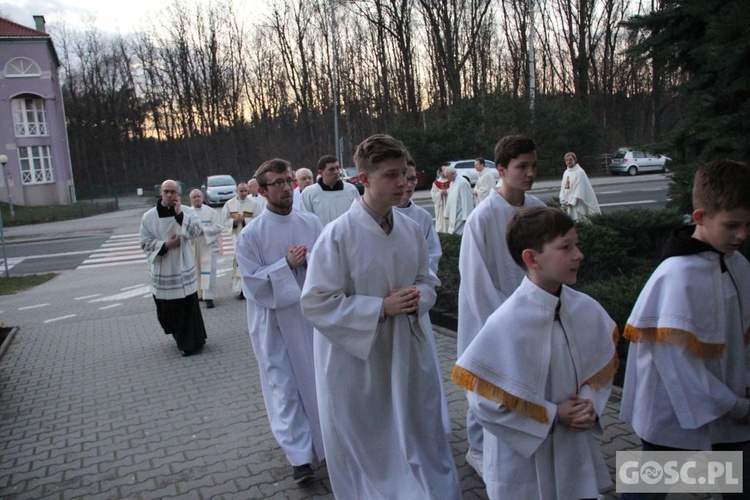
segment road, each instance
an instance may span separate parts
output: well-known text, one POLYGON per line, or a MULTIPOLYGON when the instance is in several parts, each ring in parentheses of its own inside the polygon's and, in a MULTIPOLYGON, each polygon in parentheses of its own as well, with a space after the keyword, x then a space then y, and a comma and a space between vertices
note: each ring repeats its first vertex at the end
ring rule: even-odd
MULTIPOLYGON (((131 208, 114 213, 60 223, 50 223, 31 227, 5 228, 5 253, 10 274, 16 275, 99 267, 107 267, 142 261, 145 270, 145 257, 138 245, 138 228, 141 217, 148 207, 144 204, 139 208, 131 208)), ((662 175, 656 174, 627 178, 599 178, 591 179, 603 212, 635 207, 661 209, 666 205, 669 180, 662 175)), ((533 194, 546 202, 559 195, 559 182, 543 181, 536 184, 533 194)), ((414 199, 434 216, 434 208, 428 191, 416 192, 414 199)), ((223 239, 222 257, 229 257, 234 253, 228 233, 223 239)), ((4 264, 0 253, 0 273, 4 273, 4 264)))

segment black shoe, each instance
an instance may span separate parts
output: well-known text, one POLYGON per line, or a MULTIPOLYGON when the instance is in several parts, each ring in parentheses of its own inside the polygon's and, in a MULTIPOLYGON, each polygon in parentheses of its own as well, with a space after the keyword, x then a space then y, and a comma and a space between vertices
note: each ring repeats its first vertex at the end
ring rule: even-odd
POLYGON ((299 466, 293 466, 293 478, 295 482, 299 485, 303 485, 307 484, 313 480, 315 476, 310 464, 306 464, 299 466))
POLYGON ((245 300, 245 298, 243 292, 240 292, 239 296, 238 294, 238 300, 245 300))
POLYGON ((183 357, 187 357, 191 355, 193 353, 190 351, 181 350, 180 352, 183 357))
POLYGON ((207 299, 205 300, 207 309, 210 309, 215 307, 214 303, 212 299, 207 299))

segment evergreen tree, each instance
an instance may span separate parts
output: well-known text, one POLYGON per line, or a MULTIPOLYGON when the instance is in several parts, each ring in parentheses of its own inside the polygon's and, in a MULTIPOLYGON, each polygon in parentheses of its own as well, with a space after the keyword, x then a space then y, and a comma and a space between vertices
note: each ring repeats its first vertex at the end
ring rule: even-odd
POLYGON ((750 0, 662 0, 660 9, 647 15, 631 18, 627 24, 630 29, 646 31, 648 37, 632 50, 637 55, 647 55, 655 62, 663 62, 667 70, 677 72, 681 83, 677 89, 687 100, 681 118, 669 136, 669 148, 674 154, 673 168, 675 184, 672 189, 673 204, 682 211, 691 211, 692 178, 698 164, 726 157, 750 162, 750 53, 750 0))

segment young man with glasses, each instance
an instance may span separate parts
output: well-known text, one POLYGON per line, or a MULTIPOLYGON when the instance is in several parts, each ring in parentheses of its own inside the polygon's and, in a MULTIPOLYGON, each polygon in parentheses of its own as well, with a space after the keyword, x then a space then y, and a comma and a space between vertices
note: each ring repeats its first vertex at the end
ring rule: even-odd
POLYGON ((308 255, 323 227, 315 215, 292 209, 294 181, 290 163, 281 159, 272 159, 262 164, 254 176, 259 184, 259 192, 267 201, 265 210, 241 232, 236 250, 244 290, 248 302, 247 318, 251 341, 259 368, 262 390, 272 432, 293 468, 293 479, 299 484, 309 483, 314 477, 312 465, 314 458, 322 462, 324 455, 317 405, 313 356, 313 326, 304 318, 300 305, 301 290, 306 277, 308 255))

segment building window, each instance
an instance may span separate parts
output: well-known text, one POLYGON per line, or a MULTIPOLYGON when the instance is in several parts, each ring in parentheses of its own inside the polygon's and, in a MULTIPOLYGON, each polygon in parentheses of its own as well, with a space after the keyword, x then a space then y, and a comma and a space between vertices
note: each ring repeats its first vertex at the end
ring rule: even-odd
POLYGON ((44 106, 44 101, 40 98, 26 97, 24 98, 17 98, 12 100, 12 111, 16 137, 39 136, 47 136, 47 127, 44 106))
POLYGON ((19 161, 21 170, 22 184, 37 184, 54 182, 54 172, 52 166, 52 160, 49 146, 32 146, 28 147, 19 147, 19 161))
POLYGON ((5 77, 36 77, 41 76, 41 70, 38 64, 34 61, 25 57, 19 57, 9 61, 6 65, 5 70, 5 77))

